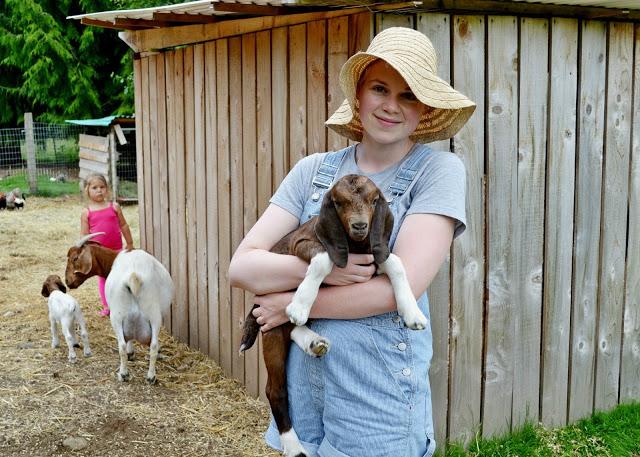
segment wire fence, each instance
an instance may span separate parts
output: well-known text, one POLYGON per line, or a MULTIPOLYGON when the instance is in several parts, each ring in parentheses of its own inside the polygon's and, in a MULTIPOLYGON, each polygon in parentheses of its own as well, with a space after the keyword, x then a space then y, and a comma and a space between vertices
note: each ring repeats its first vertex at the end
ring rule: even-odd
MULTIPOLYGON (((64 188, 58 185, 60 193, 79 192, 79 134, 107 136, 110 129, 68 124, 50 124, 33 122, 33 141, 35 153, 35 174, 39 194, 56 194, 54 187, 58 184, 64 184, 64 188)), ((29 190, 29 175, 26 128, 2 128, 0 132, 0 190, 18 187, 24 190, 29 190)), ((135 199, 137 195, 137 184, 135 140, 135 128, 122 128, 127 144, 116 143, 117 158, 116 169, 119 184, 117 197, 127 199, 135 199)))

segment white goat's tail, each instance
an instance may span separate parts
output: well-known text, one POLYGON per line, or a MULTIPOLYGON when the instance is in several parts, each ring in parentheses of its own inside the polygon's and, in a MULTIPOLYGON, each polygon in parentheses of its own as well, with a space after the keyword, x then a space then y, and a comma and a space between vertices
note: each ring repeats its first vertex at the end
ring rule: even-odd
POLYGON ((142 281, 140 277, 134 272, 132 272, 129 277, 127 284, 130 291, 135 297, 138 297, 140 291, 142 286, 142 281))

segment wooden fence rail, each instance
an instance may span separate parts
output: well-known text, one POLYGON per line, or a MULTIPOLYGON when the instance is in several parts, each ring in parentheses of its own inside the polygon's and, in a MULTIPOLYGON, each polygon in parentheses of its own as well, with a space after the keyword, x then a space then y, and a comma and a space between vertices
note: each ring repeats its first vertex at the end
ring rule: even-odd
POLYGON ((456 153, 466 164, 468 228, 430 288, 434 349, 431 377, 437 438, 468 442, 479 429, 485 437, 503 433, 528 421, 561 425, 625 401, 640 399, 640 92, 640 27, 631 23, 571 19, 417 13, 404 15, 361 13, 262 30, 142 56, 135 64, 141 243, 169 268, 178 288, 169 324, 173 335, 208 354, 256 396, 264 389, 266 375, 259 351, 249 351, 243 359, 237 355, 240 323, 252 303, 251 296, 229 286, 227 271, 232 252, 263 210, 288 169, 310 152, 340 149, 348 142, 323 128, 323 122, 343 98, 337 83, 338 70, 349 55, 366 47, 375 31, 393 25, 412 26, 430 36, 440 56, 440 75, 478 103, 476 113, 455 139, 434 145, 456 153))

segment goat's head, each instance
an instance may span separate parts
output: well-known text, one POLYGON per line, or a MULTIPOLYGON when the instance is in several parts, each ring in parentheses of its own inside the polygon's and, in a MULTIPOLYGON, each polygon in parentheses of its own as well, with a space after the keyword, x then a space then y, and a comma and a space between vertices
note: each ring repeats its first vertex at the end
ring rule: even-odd
POLYGON ((66 293, 66 288, 59 275, 49 275, 43 284, 41 294, 45 297, 49 297, 51 293, 55 290, 59 290, 64 293, 66 293))
POLYGON ((370 249, 377 264, 383 263, 389 255, 388 245, 393 225, 393 217, 383 194, 368 177, 352 174, 341 178, 336 183, 325 195, 316 226, 316 235, 327 251, 332 261, 339 267, 344 267, 347 262, 349 245, 347 237, 356 242, 363 242, 369 239, 370 249))
POLYGON ((91 272, 93 265, 93 256, 90 247, 87 243, 90 239, 98 235, 105 234, 102 232, 98 232, 87 235, 83 237, 73 246, 68 250, 67 257, 67 262, 65 274, 65 279, 69 288, 74 289, 80 286, 87 279, 92 276, 91 272))

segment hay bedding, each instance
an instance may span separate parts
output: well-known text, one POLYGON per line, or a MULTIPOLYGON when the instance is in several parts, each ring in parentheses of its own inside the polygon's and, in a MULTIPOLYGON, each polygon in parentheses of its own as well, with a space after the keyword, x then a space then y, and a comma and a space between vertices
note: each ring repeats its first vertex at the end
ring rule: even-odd
MULTIPOLYGON (((162 356, 157 365, 159 385, 149 387, 144 379, 147 367, 147 349, 136 345, 136 360, 129 366, 133 377, 129 383, 118 383, 115 377, 118 361, 115 339, 108 319, 97 315, 100 308, 96 278, 70 293, 80 302, 87 323, 93 356, 86 359, 77 348, 78 362, 74 365, 67 363, 65 339, 60 334, 61 346, 57 349, 51 349, 46 300, 40 294, 41 286, 47 274, 56 273, 63 277, 67 249, 78 236, 81 201, 79 197, 49 199, 29 198, 23 211, 0 211, 0 455, 5 456, 206 456, 278 456, 263 444, 262 435, 268 421, 268 409, 266 405, 248 396, 237 382, 224 377, 219 367, 205 356, 176 341, 164 329, 161 335, 162 356)), ((133 233, 137 235, 137 207, 124 207, 125 214, 133 233)))

